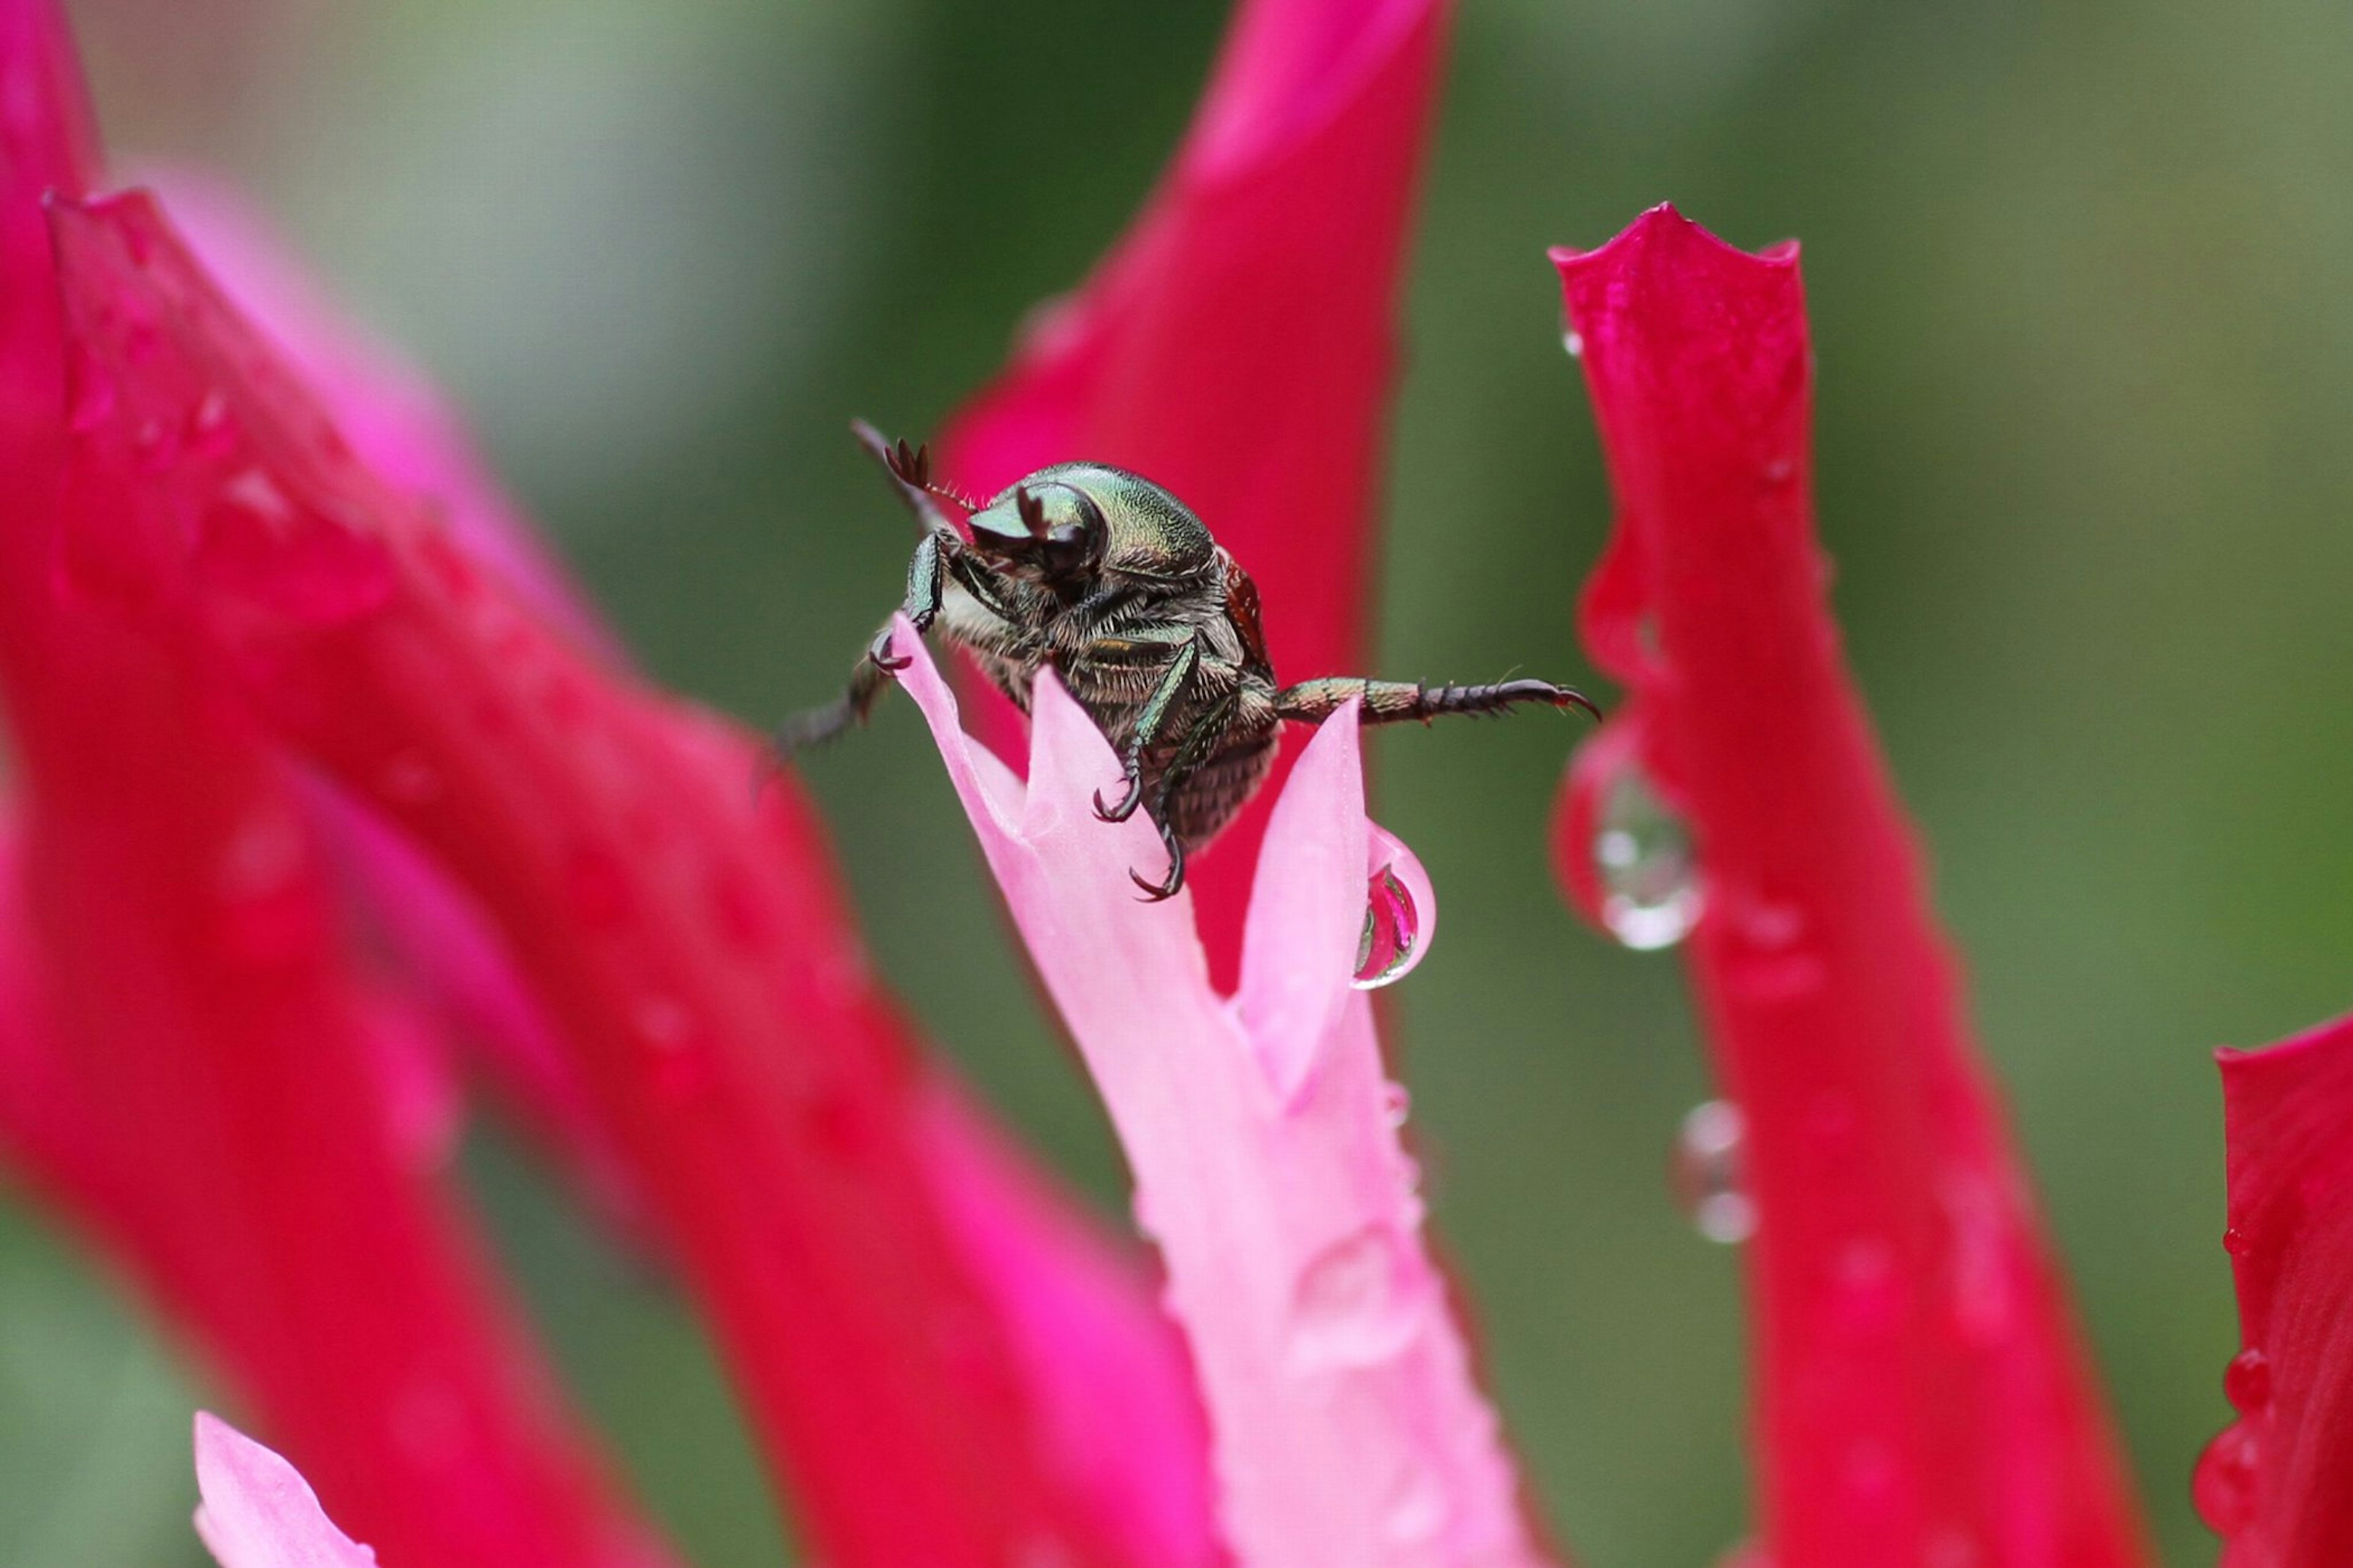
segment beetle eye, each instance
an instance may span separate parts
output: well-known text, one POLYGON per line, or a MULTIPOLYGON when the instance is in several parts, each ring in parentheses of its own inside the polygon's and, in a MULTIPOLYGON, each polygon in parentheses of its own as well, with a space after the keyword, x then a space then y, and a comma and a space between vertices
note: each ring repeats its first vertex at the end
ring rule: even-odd
POLYGON ((1037 535, 1037 562, 1049 576, 1064 577, 1084 572, 1100 562, 1108 538, 1108 525, 1096 501, 1083 490, 1071 486, 1056 486, 1050 495, 1045 510, 1053 521, 1037 535))

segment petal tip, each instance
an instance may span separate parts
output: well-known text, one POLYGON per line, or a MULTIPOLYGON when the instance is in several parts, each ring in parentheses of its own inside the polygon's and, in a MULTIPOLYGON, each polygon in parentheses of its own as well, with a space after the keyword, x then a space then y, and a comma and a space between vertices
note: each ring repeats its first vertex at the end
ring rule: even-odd
POLYGON ((1728 242, 1680 212, 1672 202, 1662 202, 1641 214, 1631 224, 1600 246, 1588 249, 1567 246, 1551 247, 1548 256, 1566 281, 1582 273, 1630 263, 1632 257, 1654 250, 1778 271, 1794 271, 1799 263, 1800 245, 1795 238, 1780 240, 1752 253, 1728 242))

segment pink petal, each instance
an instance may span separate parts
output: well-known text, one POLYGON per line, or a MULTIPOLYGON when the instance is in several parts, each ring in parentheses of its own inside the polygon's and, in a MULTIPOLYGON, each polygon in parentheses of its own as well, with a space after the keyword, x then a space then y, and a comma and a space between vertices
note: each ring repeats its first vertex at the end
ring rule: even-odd
POLYGON ((196 1530, 221 1568, 376 1568, 375 1552, 349 1540, 328 1519, 309 1485, 290 1463, 208 1414, 200 1412, 195 1418, 196 1471, 203 1502, 194 1516, 196 1530))
MULTIPOLYGON (((1762 1218, 1749 1258, 1760 1344, 1758 1426, 1767 1559, 1786 1568, 1969 1561, 1988 1568, 2103 1568, 2148 1560, 2112 1438, 1991 1084, 1963 1017, 1952 961, 1930 911, 1917 847, 1840 653, 1811 514, 1810 353, 1795 247, 1748 257, 1660 207, 1598 252, 1556 252, 1619 504, 1618 532, 1584 602, 1588 647, 1633 693, 1603 736, 1684 811, 1698 845, 1705 901, 1690 952, 1725 1089, 1745 1114, 1744 1162, 1762 1218)), ((1572 786, 1596 788, 1595 769, 1578 769, 1572 786)))
MULTIPOLYGON (((1250 0, 1241 7, 1190 134, 1144 212, 1085 286, 1044 310, 1003 378, 961 415, 946 441, 946 472, 964 484, 990 491, 1049 463, 1082 458, 1131 467, 1174 489, 1254 576, 1267 605, 1266 630, 1275 667, 1286 679, 1363 672, 1365 616, 1398 289, 1414 184, 1443 43, 1443 0, 1250 0)), ((1272 784, 1190 872, 1215 977, 1234 984, 1255 848, 1287 762, 1279 762, 1272 784)), ((990 693, 974 700, 981 732, 1011 753, 1018 721, 990 693)))
POLYGON ((1035 963, 1101 1089, 1135 1177, 1137 1222, 1158 1242, 1168 1273, 1168 1304, 1187 1333, 1211 1419, 1225 1532, 1239 1559, 1259 1568, 1541 1563, 1518 1510, 1515 1479, 1420 1236, 1422 1207, 1398 1140, 1367 998, 1350 984, 1371 856, 1353 715, 1330 721, 1303 752, 1272 818, 1238 999, 1213 990, 1186 895, 1160 906, 1139 903, 1128 869, 1156 875, 1166 863, 1154 828, 1140 816, 1113 826, 1093 816, 1092 792, 1117 779, 1117 763, 1098 730, 1050 677, 1036 693, 1028 786, 959 729, 956 704, 903 619, 896 646, 916 660, 901 677, 923 711, 1035 963))
POLYGON ((2224 1375, 2224 1391, 2239 1412, 2237 1421, 2216 1438, 2200 1463, 2194 1492, 2206 1522, 2225 1537, 2224 1568, 2327 1568, 2353 1561, 2353 1016, 2258 1052, 2220 1051, 2228 1142, 2228 1247, 2239 1301, 2243 1347, 2224 1375))

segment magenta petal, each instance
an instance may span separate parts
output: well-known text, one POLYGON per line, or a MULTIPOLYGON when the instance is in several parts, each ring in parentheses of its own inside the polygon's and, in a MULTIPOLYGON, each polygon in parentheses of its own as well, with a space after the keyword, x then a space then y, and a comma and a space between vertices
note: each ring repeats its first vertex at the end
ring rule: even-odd
MULTIPOLYGON (((1743 254, 1663 206, 1593 253, 1556 252, 1618 504, 1617 529, 1583 605, 1588 647, 1631 691, 1596 744, 1605 766, 1634 763, 1688 817, 1706 899, 1688 951, 1723 1084, 1745 1117, 1744 1166, 1761 1219, 1748 1258, 1758 1341, 1757 1414, 1767 1556, 1785 1568, 1971 1561, 1989 1568, 2123 1568, 2148 1558, 2103 1407, 1989 1075, 1977 1050, 1913 836, 1840 647, 1811 510, 1811 356, 1795 247, 1743 254)), ((1572 787, 1594 787, 1590 765, 1572 773, 1572 787)))
POLYGON ((227 298, 273 340, 324 405, 340 434, 372 469, 395 487, 427 499, 471 560, 491 571, 516 598, 582 648, 619 668, 628 660, 619 644, 578 595, 563 567, 489 472, 461 419, 433 383, 393 347, 362 329, 331 300, 258 210, 229 184, 199 169, 173 167, 141 171, 167 205, 174 222, 227 298))
POLYGON ((2260 1052, 2221 1051, 2228 1147, 2228 1232, 2244 1342, 2223 1379, 2239 1419, 2214 1440, 2199 1466, 2195 1496, 2206 1521, 2225 1538, 2224 1568, 2327 1568, 2353 1562, 2353 1031, 2348 1016, 2260 1052))
POLYGON ((1367 998, 1349 984, 1373 853, 1399 860, 1396 846, 1366 825, 1354 721, 1334 719, 1305 750, 1271 818, 1240 999, 1212 989, 1187 899, 1142 903, 1128 871, 1156 877, 1166 861, 1153 828, 1140 817, 1113 826, 1096 819, 1091 795, 1117 779, 1117 762, 1098 730, 1050 677, 1037 689, 1028 788, 960 729, 955 699, 902 620, 899 647, 915 659, 901 679, 922 709, 1032 957, 1098 1084, 1135 1177, 1137 1222, 1157 1241, 1168 1273, 1168 1304, 1187 1334, 1214 1434, 1220 1522, 1238 1559, 1260 1568, 1543 1563, 1518 1509, 1516 1481, 1420 1234, 1422 1209, 1397 1131, 1367 998))
POLYGON ((203 1501, 195 1517, 195 1529, 222 1568, 376 1568, 375 1552, 349 1540, 328 1520, 311 1487, 288 1460, 202 1411, 195 1418, 195 1465, 203 1501))

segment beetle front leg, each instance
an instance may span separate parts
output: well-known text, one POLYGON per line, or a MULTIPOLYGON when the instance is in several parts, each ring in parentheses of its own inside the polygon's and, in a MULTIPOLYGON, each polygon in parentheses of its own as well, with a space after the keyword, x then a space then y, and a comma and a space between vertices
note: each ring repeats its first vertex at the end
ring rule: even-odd
POLYGON ((1370 726, 1410 720, 1428 721, 1441 715, 1497 713, 1517 705, 1538 703, 1558 709, 1577 708, 1599 720, 1599 710, 1577 689, 1538 679, 1523 679, 1477 686, 1437 686, 1352 678, 1329 678, 1299 683, 1276 694, 1275 704, 1279 718, 1314 724, 1329 717, 1352 699, 1359 700, 1361 724, 1370 726))
MULTIPOLYGON (((1126 790, 1118 805, 1107 806, 1096 790, 1092 801, 1098 819, 1113 823, 1127 820, 1142 803, 1145 792, 1142 775, 1145 754, 1156 741, 1170 713, 1190 682, 1199 664, 1200 647, 1197 636, 1189 634, 1138 713, 1123 761, 1126 790)), ((1098 658, 1105 650, 1097 648, 1098 658)))
POLYGON ((1156 903, 1173 898, 1183 887, 1186 875, 1186 847, 1169 820, 1168 805, 1179 787, 1213 751, 1225 731, 1237 702, 1230 695, 1198 719, 1162 774, 1154 795, 1151 816, 1171 860, 1164 881, 1155 884, 1132 869, 1129 877, 1145 894, 1144 901, 1156 903))
POLYGON ((798 751, 831 741, 852 726, 863 724, 895 669, 902 668, 911 660, 892 658, 890 653, 892 627, 886 623, 853 671, 845 693, 833 702, 790 716, 780 725, 771 740, 779 763, 789 762, 798 751))

